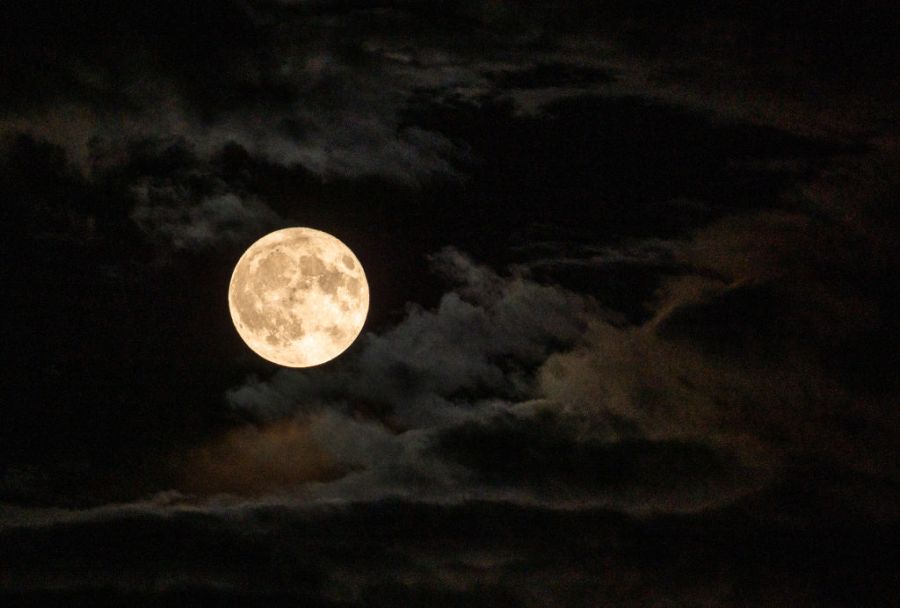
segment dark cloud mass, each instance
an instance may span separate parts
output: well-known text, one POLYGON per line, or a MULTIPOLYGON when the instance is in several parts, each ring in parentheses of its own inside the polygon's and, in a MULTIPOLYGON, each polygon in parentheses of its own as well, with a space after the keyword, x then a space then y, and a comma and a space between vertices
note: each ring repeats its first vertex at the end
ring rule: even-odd
POLYGON ((900 601, 894 574, 900 505, 897 260, 900 147, 897 129, 897 7, 888 2, 575 2, 265 0, 132 2, 4 2, 0 11, 0 265, 6 311, 0 337, 0 600, 4 605, 193 604, 348 606, 893 606, 900 601), (350 350, 325 366, 279 369, 247 350, 231 326, 225 294, 234 263, 249 244, 270 230, 297 225, 327 230, 348 244, 363 264, 372 292, 368 325, 350 350))

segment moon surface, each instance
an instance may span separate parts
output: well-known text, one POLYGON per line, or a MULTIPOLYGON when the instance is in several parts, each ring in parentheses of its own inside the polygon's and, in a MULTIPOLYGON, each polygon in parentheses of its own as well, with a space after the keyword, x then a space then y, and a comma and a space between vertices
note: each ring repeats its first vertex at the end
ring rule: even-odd
POLYGON ((369 308, 369 288, 362 265, 350 249, 334 236, 311 228, 295 227, 272 232, 252 244, 238 261, 231 278, 228 297, 231 317, 240 336, 252 350, 265 359, 287 367, 309 367, 324 363, 343 353, 354 341, 362 329, 369 308))

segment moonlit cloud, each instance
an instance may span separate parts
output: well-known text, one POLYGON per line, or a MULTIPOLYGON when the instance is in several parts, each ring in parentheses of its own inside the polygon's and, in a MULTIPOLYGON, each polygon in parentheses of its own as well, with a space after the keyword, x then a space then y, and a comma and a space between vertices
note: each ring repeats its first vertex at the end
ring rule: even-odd
POLYGON ((447 249, 433 257, 436 268, 459 283, 458 288, 445 294, 435 311, 411 307, 404 321, 380 335, 363 336, 362 347, 331 370, 296 371, 287 369, 277 373, 270 382, 252 382, 229 393, 229 400, 238 411, 266 419, 306 408, 308 404, 331 399, 362 400, 386 415, 394 416, 402 427, 428 425, 459 416, 480 403, 487 407, 492 399, 529 394, 529 369, 540 363, 550 352, 579 339, 590 301, 551 286, 540 285, 520 277, 503 277, 473 262, 456 250, 447 249))
POLYGON ((242 198, 232 193, 205 196, 198 201, 184 200, 190 194, 169 186, 160 187, 145 185, 136 189, 137 204, 132 213, 132 218, 151 238, 160 240, 177 250, 188 249, 201 249, 223 242, 243 242, 266 231, 278 223, 278 216, 262 202, 253 198, 242 198))

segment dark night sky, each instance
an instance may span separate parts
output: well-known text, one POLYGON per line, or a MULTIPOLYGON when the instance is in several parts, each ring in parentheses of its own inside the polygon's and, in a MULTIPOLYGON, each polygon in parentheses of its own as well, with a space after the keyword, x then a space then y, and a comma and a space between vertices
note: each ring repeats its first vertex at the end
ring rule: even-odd
POLYGON ((899 10, 895 2, 635 1, 578 2, 278 0, 7 1, 0 5, 0 267, 5 310, 0 331, 0 603, 189 605, 202 601, 261 606, 897 606, 900 500, 897 252, 900 248, 899 10), (363 334, 343 356, 316 369, 282 369, 252 354, 231 326, 226 297, 231 270, 246 246, 272 229, 306 225, 332 233, 352 247, 367 271, 373 302, 363 334))

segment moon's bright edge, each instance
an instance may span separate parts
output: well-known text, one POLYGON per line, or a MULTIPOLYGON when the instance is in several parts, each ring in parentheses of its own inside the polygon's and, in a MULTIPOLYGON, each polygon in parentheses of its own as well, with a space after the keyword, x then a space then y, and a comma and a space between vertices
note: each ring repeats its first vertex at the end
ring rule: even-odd
POLYGON ((352 344, 363 328, 369 305, 369 288, 361 263, 346 245, 330 234, 309 228, 295 227, 272 232, 252 244, 240 258, 233 272, 229 287, 229 308, 233 322, 240 336, 253 351, 269 361, 288 367, 307 367, 322 364, 338 356, 352 344))

